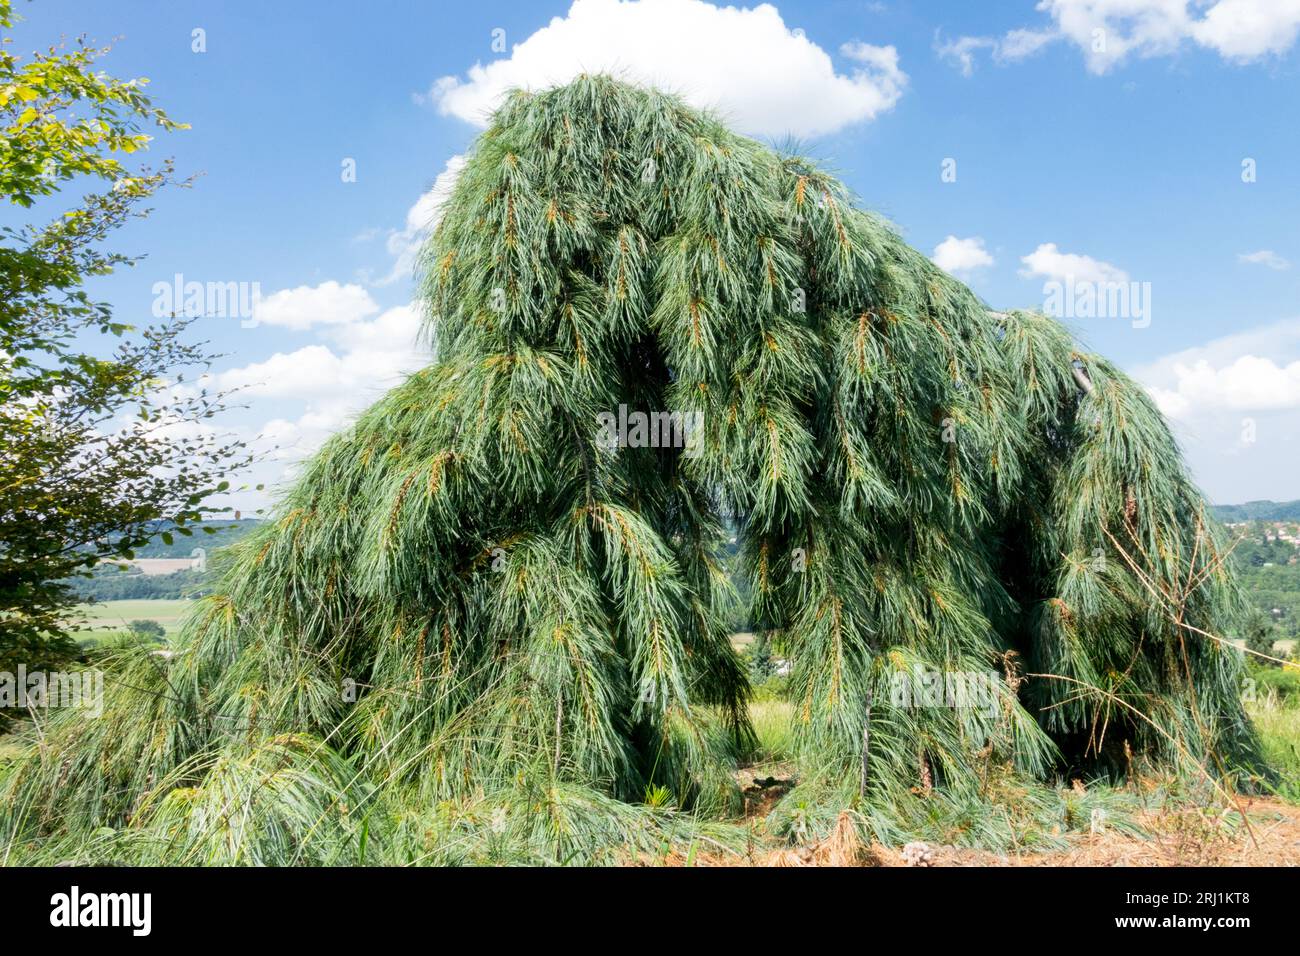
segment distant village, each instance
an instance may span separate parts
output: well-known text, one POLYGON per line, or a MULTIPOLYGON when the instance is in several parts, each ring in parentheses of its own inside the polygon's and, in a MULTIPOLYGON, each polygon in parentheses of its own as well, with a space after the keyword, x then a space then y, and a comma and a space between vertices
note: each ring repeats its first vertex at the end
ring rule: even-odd
MULTIPOLYGON (((1234 532, 1240 533, 1244 532, 1254 537, 1258 535, 1264 542, 1280 542, 1288 544, 1294 549, 1300 552, 1300 522, 1290 521, 1260 521, 1255 521, 1225 523, 1226 527, 1234 532)), ((1297 564, 1298 554, 1292 554, 1286 564, 1297 564)), ((1278 562, 1265 562, 1265 566, 1274 565, 1278 562)))

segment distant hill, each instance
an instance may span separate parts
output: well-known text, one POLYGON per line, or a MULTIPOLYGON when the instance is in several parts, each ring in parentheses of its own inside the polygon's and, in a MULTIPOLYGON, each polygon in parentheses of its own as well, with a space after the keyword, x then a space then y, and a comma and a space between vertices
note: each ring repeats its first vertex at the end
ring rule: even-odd
POLYGON ((1232 505, 1215 505, 1212 510, 1220 520, 1226 522, 1239 522, 1259 520, 1266 521, 1300 521, 1300 501, 1280 502, 1261 500, 1232 505))
POLYGON ((172 530, 173 542, 169 545, 157 536, 146 546, 135 551, 135 558, 188 558, 196 547, 210 551, 234 543, 262 523, 263 519, 249 518, 233 519, 213 519, 189 526, 193 532, 191 536, 176 535, 174 527, 160 527, 158 531, 172 530), (209 534, 205 528, 213 529, 209 534))
POLYGON ((205 571, 193 560, 195 549, 202 549, 206 558, 211 562, 220 548, 233 544, 262 523, 263 519, 214 519, 190 526, 193 533, 187 536, 176 533, 176 527, 170 523, 157 525, 156 533, 171 532, 172 544, 167 544, 158 536, 145 547, 137 549, 129 562, 116 560, 103 562, 88 576, 78 576, 67 579, 68 587, 86 603, 128 600, 162 600, 195 597, 208 593, 215 575, 210 563, 205 571))

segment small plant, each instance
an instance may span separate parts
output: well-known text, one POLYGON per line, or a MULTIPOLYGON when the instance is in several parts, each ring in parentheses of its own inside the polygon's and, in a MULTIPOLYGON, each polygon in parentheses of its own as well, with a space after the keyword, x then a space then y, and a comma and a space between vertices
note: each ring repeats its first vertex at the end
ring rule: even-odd
POLYGON ((750 678, 755 685, 760 684, 776 674, 776 667, 772 653, 770 636, 765 632, 760 632, 750 645, 748 651, 750 678))
POLYGON ((1260 698, 1275 697, 1279 703, 1286 704, 1300 703, 1300 666, 1258 664, 1252 663, 1249 668, 1250 679, 1254 681, 1254 692, 1260 698))
POLYGON ((672 793, 667 787, 660 785, 647 785, 645 790, 644 801, 646 805, 654 809, 663 809, 669 807, 672 801, 672 793))
POLYGON ((131 634, 140 638, 160 643, 166 636, 166 629, 158 622, 151 619, 137 619, 128 623, 127 629, 131 634))

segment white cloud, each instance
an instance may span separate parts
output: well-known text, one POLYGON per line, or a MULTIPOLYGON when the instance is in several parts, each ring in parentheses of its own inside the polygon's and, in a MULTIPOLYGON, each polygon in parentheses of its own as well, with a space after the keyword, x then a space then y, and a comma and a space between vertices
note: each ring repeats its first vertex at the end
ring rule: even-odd
POLYGON ((1243 263, 1263 265, 1273 270, 1282 271, 1290 268, 1290 262, 1271 250, 1260 250, 1252 253, 1242 253, 1237 256, 1238 260, 1243 263))
POLYGON ((290 352, 278 352, 263 360, 209 375, 200 383, 216 390, 239 389, 238 398, 261 399, 280 413, 257 430, 256 448, 278 461, 294 462, 316 450, 324 440, 409 375, 427 364, 431 355, 417 342, 420 322, 416 306, 410 304, 386 310, 370 322, 352 323, 327 330, 328 344, 315 343, 290 352), (302 413, 296 417, 283 415, 283 410, 301 403, 302 413))
POLYGON ((1263 498, 1295 498, 1295 448, 1300 446, 1300 329, 1300 318, 1247 330, 1175 353, 1133 370, 1134 377, 1145 386, 1170 422, 1200 483, 1216 502, 1235 502, 1263 498))
POLYGON ((716 109, 746 132, 762 135, 816 136, 873 118, 895 106, 907 82, 893 47, 845 43, 839 53, 859 64, 846 73, 837 72, 829 54, 798 31, 787 27, 775 6, 764 3, 752 8, 720 7, 698 0, 575 0, 567 13, 513 46, 510 57, 472 66, 465 77, 443 76, 433 84, 428 97, 442 113, 482 126, 510 87, 537 89, 565 82, 580 73, 603 71, 676 91, 696 106, 716 109))
POLYGON ((1226 411, 1265 411, 1300 407, 1300 320, 1291 320, 1224 337, 1199 346, 1166 356, 1135 371, 1168 416, 1185 420, 1199 413, 1226 411))
POLYGON ((1167 376, 1178 364, 1189 365, 1203 359, 1217 366, 1227 364, 1245 354, 1265 354, 1284 360, 1300 357, 1300 319, 1292 319, 1252 328, 1215 339, 1203 344, 1174 353, 1141 367, 1139 371, 1155 380, 1167 376))
POLYGON ((292 480, 297 466, 314 453, 334 434, 343 428, 361 409, 343 401, 327 401, 314 404, 296 418, 275 418, 263 424, 249 445, 271 462, 279 463, 271 483, 276 486, 292 480))
POLYGON ((1027 268, 1021 270, 1021 275, 1026 278, 1041 276, 1049 280, 1062 281, 1072 279, 1076 282, 1127 282, 1129 278, 1126 272, 1111 264, 1086 255, 1061 252, 1055 243, 1045 243, 1021 259, 1027 268))
POLYGON ((380 308, 363 287, 353 284, 341 285, 331 279, 315 287, 303 286, 278 291, 260 300, 254 314, 259 324, 278 326, 300 331, 317 326, 334 326, 359 321, 377 313, 380 308))
POLYGON ((1253 355, 1243 355, 1229 364, 1217 367, 1204 358, 1189 365, 1179 363, 1174 370, 1175 380, 1172 388, 1150 387, 1150 391, 1164 413, 1172 418, 1186 419, 1204 410, 1255 411, 1270 411, 1300 407, 1300 361, 1280 364, 1272 359, 1253 355))
POLYGON ((1202 19, 1191 24, 1190 33, 1198 43, 1214 49, 1226 58, 1238 61, 1249 61, 1267 55, 1281 54, 1291 47, 1300 33, 1300 0, 1221 0, 1210 8, 1202 19))
MULTIPOLYGON (((892 46, 881 46, 869 44, 859 41, 841 43, 840 53, 844 56, 872 67, 883 77, 895 78, 901 83, 905 78, 899 67, 899 57, 896 49, 892 46)), ((902 90, 896 89, 889 93, 894 101, 902 90)))
POLYGON ((965 77, 971 76, 974 71, 976 53, 981 50, 988 50, 995 62, 1003 64, 1024 59, 1059 38, 1054 32, 1018 29, 1008 32, 1003 38, 963 36, 951 41, 943 42, 936 41, 935 49, 940 58, 954 62, 965 77))
POLYGON ((421 195, 408 210, 403 229, 390 231, 386 241, 387 250, 394 258, 393 267, 387 275, 373 283, 381 287, 411 276, 418 252, 425 239, 436 227, 441 217, 442 208, 448 200, 466 162, 464 155, 456 154, 449 158, 431 188, 421 195))
POLYGON ((941 59, 954 61, 964 76, 973 76, 976 51, 983 49, 997 51, 999 41, 990 37, 963 36, 943 43, 936 40, 935 50, 941 59))
MULTIPOLYGON (((299 463, 313 453, 333 434, 346 427, 355 416, 431 361, 431 351, 420 338, 421 314, 414 303, 386 309, 367 321, 379 308, 361 287, 329 281, 320 285, 287 290, 272 296, 274 324, 313 331, 319 340, 300 348, 278 352, 248 364, 202 375, 192 382, 166 384, 160 391, 161 404, 192 398, 203 388, 210 394, 229 393, 229 409, 220 426, 201 424, 203 435, 223 435, 243 441, 260 458, 243 478, 250 486, 261 483, 270 491, 245 490, 231 496, 235 505, 248 511, 264 507, 275 492, 292 479, 299 463)), ((168 425, 173 433, 185 425, 168 425)))
POLYGON ((349 353, 390 353, 404 358, 413 354, 424 356, 424 350, 415 347, 422 321, 416 307, 412 302, 385 311, 371 322, 361 323, 329 330, 328 336, 349 353))
POLYGON ((940 268, 951 274, 967 273, 977 268, 991 266, 995 263, 992 255, 985 249, 983 239, 979 237, 960 238, 950 235, 936 246, 931 260, 940 268))
POLYGON ((1289 51, 1300 34, 1300 0, 1086 0, 1040 0, 1036 8, 1050 17, 1052 23, 1044 27, 1012 30, 1003 37, 964 37, 936 46, 941 57, 953 61, 966 76, 972 73, 974 51, 988 48, 997 62, 1011 62, 1033 54, 1051 42, 1062 40, 1074 44, 1084 55, 1088 70, 1101 75, 1131 56, 1151 57, 1175 54, 1189 42, 1214 51, 1232 62, 1248 62, 1289 51))
POLYGON ((1001 62, 1013 62, 1031 56, 1047 45, 1058 39, 1057 35, 1051 30, 1015 29, 1008 32, 998 44, 994 57, 1001 62))
POLYGON ((364 397, 367 402, 399 381, 402 374, 420 367, 422 353, 415 346, 419 323, 414 307, 407 305, 388 310, 369 323, 358 323, 331 330, 329 335, 337 345, 311 344, 290 352, 277 352, 264 360, 213 374, 209 381, 221 390, 239 388, 244 396, 283 399, 307 399, 344 394, 367 393, 364 397))

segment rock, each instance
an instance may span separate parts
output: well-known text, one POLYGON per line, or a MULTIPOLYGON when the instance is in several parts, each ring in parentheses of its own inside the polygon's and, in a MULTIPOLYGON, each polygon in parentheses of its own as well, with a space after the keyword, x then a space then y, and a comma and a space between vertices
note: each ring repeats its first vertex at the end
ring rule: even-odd
POLYGON ((933 849, 926 843, 917 841, 906 844, 902 849, 902 858, 906 866, 931 866, 933 862, 933 849))

